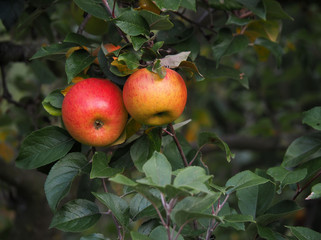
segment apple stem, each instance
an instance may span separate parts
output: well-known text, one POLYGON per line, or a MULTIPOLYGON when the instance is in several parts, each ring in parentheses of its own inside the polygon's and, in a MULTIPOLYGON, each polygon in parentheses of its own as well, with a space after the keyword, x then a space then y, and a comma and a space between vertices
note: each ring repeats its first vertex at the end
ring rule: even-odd
POLYGON ((103 127, 104 123, 100 120, 95 120, 95 121, 94 125, 96 130, 101 129, 99 128, 103 127))
POLYGON ((171 123, 169 124, 168 125, 169 132, 172 134, 170 134, 173 138, 176 145, 182 158, 184 165, 186 168, 189 165, 185 155, 182 148, 181 144, 180 144, 175 132, 173 125, 171 123))
POLYGON ((77 32, 78 34, 82 34, 84 30, 86 25, 91 17, 91 16, 92 15, 87 13, 86 17, 84 19, 81 24, 80 24, 78 29, 77 32))

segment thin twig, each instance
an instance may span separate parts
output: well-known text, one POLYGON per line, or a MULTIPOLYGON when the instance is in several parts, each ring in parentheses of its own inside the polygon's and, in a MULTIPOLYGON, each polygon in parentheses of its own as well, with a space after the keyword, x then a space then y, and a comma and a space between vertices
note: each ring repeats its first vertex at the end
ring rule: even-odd
POLYGON ((86 26, 86 25, 91 17, 91 15, 87 13, 86 17, 84 19, 79 26, 77 32, 78 34, 82 34, 86 26))
POLYGON ((185 167, 187 167, 189 165, 185 155, 183 151, 182 147, 179 142, 174 129, 173 125, 170 123, 169 125, 168 123, 168 128, 170 133, 171 133, 174 140, 174 142, 175 142, 181 156, 185 167))
POLYGON ((293 197, 293 200, 297 200, 296 199, 299 195, 302 192, 316 179, 320 176, 321 176, 321 171, 319 171, 316 175, 309 180, 301 189, 299 184, 297 184, 297 189, 296 193, 293 197))
POLYGON ((191 221, 193 220, 191 219, 190 219, 186 221, 179 229, 175 238, 173 239, 176 240, 177 240, 181 232, 185 226, 185 225, 191 221))
MULTIPOLYGON (((115 5, 116 5, 114 1, 113 11, 110 7, 108 2, 106 1, 108 0, 102 0, 103 4, 108 12, 114 20, 116 17, 114 11, 115 5)), ((118 31, 121 36, 126 42, 127 43, 129 43, 130 42, 126 35, 121 29, 116 26, 117 31, 118 31)))

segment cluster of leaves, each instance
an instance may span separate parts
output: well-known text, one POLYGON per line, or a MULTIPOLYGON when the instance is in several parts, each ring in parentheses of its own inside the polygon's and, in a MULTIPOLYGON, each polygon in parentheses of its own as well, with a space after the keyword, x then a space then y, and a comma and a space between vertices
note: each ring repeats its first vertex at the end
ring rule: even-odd
MULTIPOLYGON (((19 168, 32 169, 48 166, 50 170, 44 187, 48 203, 54 214, 50 227, 70 232, 82 232, 94 225, 104 215, 110 215, 116 226, 120 240, 129 234, 132 239, 210 239, 213 234, 218 235, 222 229, 232 229, 245 232, 252 239, 256 236, 266 239, 304 239, 306 235, 319 240, 320 234, 307 228, 287 226, 293 236, 288 237, 284 228, 278 233, 273 227, 273 223, 283 217, 298 211, 300 207, 292 200, 276 199, 276 194, 298 182, 308 181, 318 176, 321 168, 319 158, 312 159, 319 149, 318 134, 300 138, 291 145, 286 153, 282 166, 271 168, 266 171, 258 169, 253 172, 248 170, 240 172, 228 179, 224 186, 218 186, 202 159, 201 149, 207 143, 215 144, 225 152, 227 161, 231 161, 234 156, 227 145, 215 133, 200 133, 198 137, 198 149, 193 148, 176 129, 189 121, 175 126, 148 128, 129 122, 127 128, 127 139, 122 144, 98 151, 79 144, 61 127, 51 126, 32 132, 23 142, 16 163, 19 168), (80 188, 79 195, 70 201, 66 200, 72 187, 80 188), (229 204, 229 197, 237 198, 236 207, 229 204), (121 191, 110 191, 113 185, 121 186, 121 191), (75 184, 77 178, 83 179, 87 184, 75 184)), ((118 1, 74 0, 75 4, 89 14, 110 23, 109 41, 122 47, 113 52, 106 52, 103 44, 85 34, 68 33, 62 42, 42 47, 31 59, 62 59, 71 48, 75 49, 65 61, 65 70, 68 84, 72 84, 76 77, 103 76, 121 86, 126 82, 126 77, 138 68, 146 67, 162 76, 162 66, 178 68, 187 81, 211 80, 221 78, 229 78, 239 81, 242 86, 248 88, 248 78, 240 70, 221 64, 226 56, 240 53, 248 47, 253 47, 260 59, 265 59, 271 52, 279 64, 281 60, 282 49, 277 42, 282 19, 291 19, 276 0, 251 1, 237 0, 223 2, 218 0, 200 1, 152 1, 160 13, 138 8, 136 1, 118 1), (188 18, 199 12, 210 24, 215 18, 224 20, 213 25, 205 25, 202 19, 188 18), (210 54, 201 55, 201 42, 210 46, 210 54), (99 68, 94 62, 96 58, 92 53, 100 45, 98 56, 99 68)), ((50 114, 59 117, 63 98, 60 90, 55 90, 44 99, 43 105, 50 114)), ((304 119, 309 125, 318 126, 313 117, 316 112, 308 112, 304 119)), ((320 185, 314 185, 310 199, 320 196, 320 185)), ((107 239, 99 232, 81 239, 107 239)))

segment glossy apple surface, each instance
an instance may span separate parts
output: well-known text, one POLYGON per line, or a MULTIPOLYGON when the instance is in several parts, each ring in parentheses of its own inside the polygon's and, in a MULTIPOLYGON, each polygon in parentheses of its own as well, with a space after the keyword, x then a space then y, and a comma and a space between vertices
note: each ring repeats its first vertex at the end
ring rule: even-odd
POLYGON ((187 91, 185 83, 181 76, 176 72, 170 69, 166 69, 166 76, 162 80, 159 75, 151 72, 145 68, 138 70, 129 77, 126 82, 123 89, 123 97, 125 106, 129 114, 137 121, 143 124, 153 126, 158 126, 170 123, 177 119, 182 113, 186 104, 187 96, 187 91))
POLYGON ((128 115, 123 103, 121 90, 115 84, 110 81, 105 79, 89 78, 75 84, 68 92, 63 100, 62 109, 62 117, 65 127, 72 137, 81 143, 92 146, 106 146, 116 141, 122 133, 125 127, 127 121, 128 115))

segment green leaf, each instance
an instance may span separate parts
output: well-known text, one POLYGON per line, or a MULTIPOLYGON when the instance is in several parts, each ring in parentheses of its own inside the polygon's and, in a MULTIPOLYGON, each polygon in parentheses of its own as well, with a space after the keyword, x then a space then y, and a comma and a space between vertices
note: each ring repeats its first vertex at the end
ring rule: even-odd
POLYGON ((100 233, 95 233, 85 236, 83 236, 79 239, 82 240, 109 240, 108 238, 104 237, 104 235, 100 233))
POLYGON ((192 10, 196 12, 196 0, 183 0, 185 1, 181 1, 181 7, 182 7, 192 10))
POLYGON ((148 23, 150 30, 167 30, 171 29, 174 25, 173 24, 169 19, 169 15, 159 15, 153 12, 144 10, 140 10, 139 13, 146 21, 148 23))
POLYGON ((72 201, 71 201, 64 205, 54 215, 50 224, 50 228, 56 228, 62 231, 73 232, 80 232, 85 230, 89 228, 95 224, 99 220, 100 216, 99 210, 96 204, 90 201, 82 199, 77 199, 72 201))
POLYGON ((250 23, 252 19, 248 18, 241 18, 234 16, 236 15, 230 14, 225 24, 228 25, 235 25, 242 26, 246 25, 250 23))
POLYGON ((155 151, 152 156, 143 166, 143 170, 146 175, 146 177, 151 179, 155 184, 160 186, 164 186, 171 183, 171 178, 172 168, 170 164, 166 158, 163 154, 155 151))
POLYGON ((131 51, 127 52, 126 52, 119 55, 118 60, 119 61, 121 61, 125 63, 129 69, 133 70, 138 68, 140 65, 140 59, 141 55, 137 52, 131 51))
POLYGON ((111 66, 106 57, 103 51, 103 49, 102 47, 98 53, 98 59, 99 65, 104 74, 105 74, 106 78, 110 79, 113 82, 119 85, 124 85, 125 82, 127 78, 125 77, 121 77, 117 76, 111 72, 110 68, 111 66))
POLYGON ((16 160, 16 166, 20 168, 31 169, 37 168, 46 165, 59 159, 65 156, 71 149, 75 142, 65 129, 54 126, 49 126, 33 132, 24 139, 20 148, 19 154, 16 160))
POLYGON ((281 166, 277 167, 275 167, 269 168, 266 173, 273 177, 275 181, 279 181, 281 184, 281 186, 279 187, 283 188, 287 185, 297 183, 303 180, 305 177, 307 173, 307 170, 305 169, 297 169, 293 171, 290 171, 281 166))
POLYGON ((89 39, 82 35, 75 33, 71 33, 73 32, 69 33, 68 33, 64 40, 64 42, 74 43, 80 46, 92 47, 92 46, 95 42, 89 39))
POLYGON ((92 56, 85 50, 77 50, 79 51, 74 51, 66 61, 65 66, 65 70, 67 75, 68 83, 71 83, 72 79, 75 77, 91 64, 92 64, 96 57, 92 56))
POLYGON ((106 20, 110 18, 110 16, 102 4, 100 0, 73 0, 79 8, 80 8, 84 11, 100 19, 106 20))
POLYGON ((172 21, 174 25, 173 28, 172 28, 168 30, 162 30, 158 32, 157 36, 157 40, 160 41, 164 41, 166 45, 167 44, 177 44, 183 42, 188 39, 192 36, 194 32, 194 28, 193 27, 187 28, 186 27, 183 22, 176 20, 174 20, 172 21))
POLYGON ((192 196, 184 198, 183 200, 177 203, 173 210, 171 214, 171 217, 176 224, 181 225, 188 221, 198 218, 214 218, 215 216, 211 214, 206 213, 206 210, 216 202, 219 198, 221 194, 219 193, 215 193, 213 194, 209 194, 204 197, 204 196, 200 197, 196 197, 192 196))
POLYGON ((286 239, 282 237, 282 235, 274 231, 270 228, 259 225, 257 225, 258 233, 261 238, 269 240, 284 240, 286 239))
POLYGON ((194 193, 203 192, 209 193, 209 190, 205 183, 206 182, 213 176, 209 175, 206 175, 205 169, 197 166, 189 166, 180 171, 176 177, 173 184, 176 187, 183 187, 195 190, 196 192, 194 193))
POLYGON ((283 201, 278 202, 274 205, 269 208, 264 214, 265 215, 260 216, 256 219, 257 223, 262 225, 263 226, 264 226, 274 221, 278 220, 282 217, 284 217, 290 214, 292 214, 296 212, 301 209, 294 201, 287 200, 283 200, 283 201))
POLYGON ((132 217, 133 220, 135 221, 143 217, 147 217, 156 216, 157 214, 154 208, 150 202, 140 194, 136 194, 131 200, 130 203, 129 208, 130 206, 130 213, 132 217))
POLYGON ((321 107, 315 107, 307 111, 303 112, 303 116, 302 123, 306 124, 312 127, 317 130, 321 130, 321 107))
POLYGON ((285 227, 289 228, 294 236, 297 237, 298 240, 317 240, 321 239, 321 233, 315 231, 309 228, 298 226, 287 226, 285 227))
POLYGON ((247 75, 245 73, 228 66, 221 65, 220 64, 218 68, 213 68, 213 66, 216 66, 216 62, 212 60, 208 59, 204 57, 198 57, 196 60, 196 64, 199 70, 205 78, 207 80, 214 80, 224 78, 232 79, 238 81, 241 85, 247 89, 249 89, 249 83, 247 75))
POLYGON ((295 20, 285 12, 282 8, 279 2, 275 0, 263 0, 263 2, 266 12, 266 18, 269 19, 278 19, 295 20))
POLYGON ((235 223, 244 222, 256 222, 253 220, 253 216, 249 215, 236 214, 232 214, 230 215, 225 215, 223 220, 227 222, 235 223))
POLYGON ((200 52, 200 44, 196 36, 197 35, 192 35, 191 37, 182 42, 178 44, 173 46, 178 52, 190 51, 190 54, 189 56, 193 62, 199 54, 200 52))
POLYGON ((124 11, 119 17, 115 19, 115 24, 125 33, 131 36, 137 36, 142 34, 145 35, 149 35, 149 28, 148 24, 143 17, 141 17, 137 11, 124 11))
POLYGON ((306 200, 317 199, 317 198, 321 198, 321 183, 319 183, 313 186, 312 187, 310 195, 306 198, 306 200))
POLYGON ((143 170, 143 165, 147 162, 149 155, 149 151, 147 151, 145 150, 150 148, 150 143, 149 139, 147 135, 143 135, 143 136, 136 140, 130 149, 130 154, 135 166, 136 167, 138 171, 142 172, 143 170))
POLYGON ((61 54, 65 55, 68 50, 73 47, 77 46, 77 44, 64 42, 62 43, 60 43, 52 44, 48 46, 44 46, 39 49, 30 59, 30 60, 39 59, 37 58, 47 57, 51 55, 57 55, 61 54))
POLYGON ((130 186, 133 187, 137 186, 137 183, 133 181, 125 176, 121 174, 117 174, 117 175, 111 178, 109 178, 109 182, 110 181, 121 184, 126 186, 130 186))
POLYGON ((264 20, 266 20, 266 10, 265 10, 263 5, 260 0, 235 0, 238 2, 242 4, 248 9, 250 10, 259 17, 264 20))
POLYGON ((112 168, 108 165, 110 159, 108 159, 105 153, 101 152, 95 152, 94 156, 93 157, 92 168, 90 173, 90 177, 91 179, 96 178, 109 178, 116 175, 117 174, 122 172, 123 170, 124 169, 112 168))
POLYGON ((317 157, 317 158, 312 159, 307 162, 306 162, 301 165, 300 165, 298 169, 306 169, 307 171, 306 179, 310 178, 316 174, 317 172, 321 170, 321 157, 317 157))
POLYGON ((46 84, 50 84, 56 81, 57 78, 52 71, 44 61, 37 60, 33 60, 29 65, 31 68, 37 79, 40 83, 46 84))
POLYGON ((306 160, 319 150, 320 150, 321 146, 321 133, 316 133, 309 135, 300 137, 293 141, 288 148, 283 159, 282 166, 285 167, 294 167, 306 160))
POLYGON ((81 173, 82 168, 88 164, 87 157, 80 153, 69 153, 52 167, 47 177, 44 187, 47 200, 50 207, 52 211, 55 211, 58 204, 62 198, 66 196, 70 189, 74 178, 81 173))
MULTIPOLYGON (((167 231, 164 226, 159 226, 152 230, 152 232, 150 234, 149 238, 152 240, 168 240, 167 231)), ((178 233, 176 231, 171 228, 170 229, 171 232, 174 231, 174 237, 176 237, 178 233)), ((184 240, 184 238, 180 235, 178 235, 177 240, 184 240)))
POLYGON ((243 35, 238 35, 233 37, 231 30, 223 29, 219 32, 218 39, 218 40, 214 42, 214 46, 212 48, 213 53, 214 57, 214 60, 216 60, 216 67, 220 66, 219 65, 220 59, 224 56, 228 56, 239 52, 243 50, 248 47, 248 42, 249 44, 248 38, 243 35))
POLYGON ((114 194, 110 193, 93 193, 94 196, 102 203, 109 208, 122 226, 127 226, 129 222, 129 207, 127 202, 123 199, 114 194))
POLYGON ((151 238, 149 238, 149 237, 138 232, 131 231, 130 233, 132 240, 151 240, 151 238))
POLYGON ((270 182, 266 182, 266 183, 255 186, 242 189, 236 191, 236 195, 238 199, 238 205, 240 210, 242 214, 246 215, 250 215, 254 218, 259 215, 261 214, 268 208, 272 201, 275 195, 275 186, 274 184, 270 182))
POLYGON ((53 116, 61 116, 61 109, 64 96, 62 95, 60 90, 55 90, 49 94, 42 102, 42 104, 44 108, 47 112, 53 116))
POLYGON ((265 178, 259 176, 252 172, 248 170, 245 170, 235 175, 226 182, 226 187, 232 187, 227 190, 227 191, 229 194, 233 192, 234 191, 250 187, 262 184, 268 182, 269 180, 265 178))
POLYGON ((265 38, 258 38, 254 41, 254 45, 262 46, 269 50, 275 57, 277 61, 277 65, 280 66, 281 64, 281 59, 283 54, 283 50, 281 46, 277 43, 269 40, 265 38))
POLYGON ((224 151, 226 155, 226 159, 229 163, 234 157, 234 156, 233 152, 232 154, 227 144, 220 138, 214 133, 208 132, 203 132, 199 134, 198 139, 198 144, 199 148, 201 148, 205 145, 210 143, 213 144, 217 145, 220 149, 224 151))
POLYGON ((144 43, 148 41, 149 40, 145 37, 141 35, 137 36, 133 36, 129 37, 131 38, 131 41, 133 45, 134 50, 137 51, 142 47, 144 43))
POLYGON ((167 10, 171 10, 175 11, 178 10, 178 9, 180 5, 182 0, 178 0, 174 1, 170 0, 154 0, 154 1, 156 4, 162 11, 167 10))

